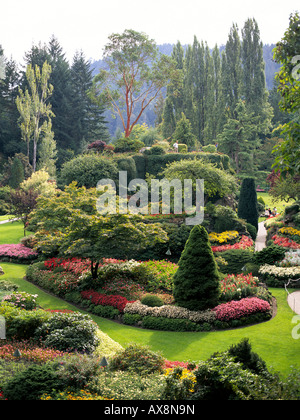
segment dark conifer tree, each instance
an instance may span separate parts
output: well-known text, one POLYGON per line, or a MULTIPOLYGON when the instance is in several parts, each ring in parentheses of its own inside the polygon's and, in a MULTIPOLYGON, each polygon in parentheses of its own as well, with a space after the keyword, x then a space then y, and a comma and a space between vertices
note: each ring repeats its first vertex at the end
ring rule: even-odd
POLYGON ((213 253, 209 241, 207 232, 203 226, 197 225, 192 230, 178 263, 179 267, 174 277, 174 290, 173 290, 175 301, 178 305, 191 310, 203 310, 215 307, 218 303, 220 293, 219 274, 213 253))
POLYGON ((259 219, 257 200, 257 194, 255 184, 255 180, 252 178, 245 178, 242 183, 240 192, 240 196, 238 206, 238 216, 242 219, 246 220, 249 223, 254 226, 258 229, 258 217, 259 219))

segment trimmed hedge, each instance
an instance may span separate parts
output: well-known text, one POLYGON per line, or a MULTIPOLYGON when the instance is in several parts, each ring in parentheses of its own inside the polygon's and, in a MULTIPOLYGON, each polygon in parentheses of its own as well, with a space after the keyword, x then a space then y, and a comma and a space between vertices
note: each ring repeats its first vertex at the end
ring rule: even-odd
POLYGON ((146 173, 148 173, 157 177, 164 170, 168 164, 185 159, 203 159, 208 161, 217 165, 218 168, 226 170, 231 170, 230 165, 229 156, 217 153, 205 153, 173 153, 162 155, 136 155, 132 156, 136 163, 137 175, 140 178, 145 179, 146 173))

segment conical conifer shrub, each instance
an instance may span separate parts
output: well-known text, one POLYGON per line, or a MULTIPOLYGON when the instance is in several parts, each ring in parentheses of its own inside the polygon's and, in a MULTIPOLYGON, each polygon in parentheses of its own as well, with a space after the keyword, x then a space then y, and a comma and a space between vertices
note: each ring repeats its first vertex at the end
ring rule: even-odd
POLYGON ((203 310, 215 307, 217 305, 220 294, 220 283, 219 274, 213 253, 209 242, 207 230, 202 225, 196 225, 192 230, 178 263, 179 267, 173 279, 174 285, 173 292, 176 304, 191 310, 203 310))

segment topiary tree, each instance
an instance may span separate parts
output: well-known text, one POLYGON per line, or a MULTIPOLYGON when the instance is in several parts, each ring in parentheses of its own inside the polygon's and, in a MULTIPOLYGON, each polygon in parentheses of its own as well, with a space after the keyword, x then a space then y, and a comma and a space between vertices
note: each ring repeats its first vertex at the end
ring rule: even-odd
POLYGON ((173 278, 174 287, 173 292, 176 304, 191 310, 203 310, 217 306, 220 293, 219 284, 219 275, 216 262, 208 239, 208 234, 206 230, 203 226, 198 225, 193 227, 178 264, 179 267, 173 278))
POLYGON ((242 183, 238 207, 238 217, 244 219, 258 230, 258 220, 259 216, 258 212, 257 195, 255 186, 255 182, 253 178, 245 178, 242 183))

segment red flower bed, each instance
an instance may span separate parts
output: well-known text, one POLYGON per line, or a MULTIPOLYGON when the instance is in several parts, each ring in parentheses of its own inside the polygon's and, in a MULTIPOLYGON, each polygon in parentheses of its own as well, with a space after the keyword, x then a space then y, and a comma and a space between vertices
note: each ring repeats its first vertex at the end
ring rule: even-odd
POLYGON ((299 249, 300 249, 300 244, 299 244, 294 241, 290 239, 285 237, 281 237, 277 235, 275 235, 272 237, 272 241, 273 239, 275 245, 278 245, 286 248, 299 249))
POLYGON ((123 312, 125 307, 127 303, 131 303, 134 301, 129 301, 124 297, 117 295, 107 295, 101 294, 92 290, 87 290, 89 291, 83 291, 81 292, 81 296, 85 299, 91 300, 91 303, 95 305, 110 306, 111 306, 117 309, 121 312, 123 312))
POLYGON ((268 312, 271 308, 269 303, 261 299, 254 297, 250 298, 245 298, 239 301, 231 301, 227 303, 219 305, 212 310, 216 312, 216 316, 217 320, 222 321, 227 321, 234 320, 257 313, 263 313, 268 312))
POLYGON ((245 249, 250 247, 253 246, 253 241, 251 238, 244 235, 243 235, 240 242, 230 245, 212 246, 212 251, 215 252, 221 252, 234 249, 245 249))

